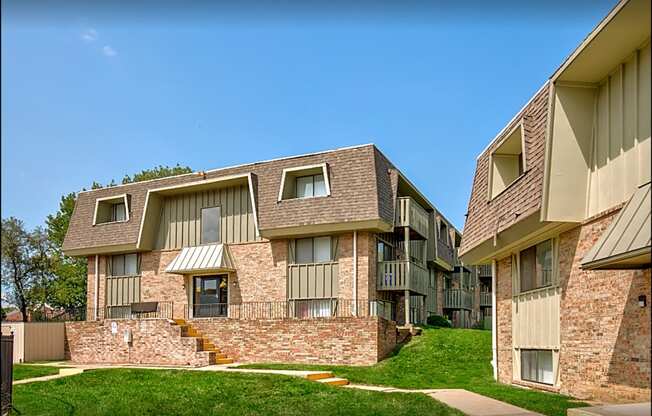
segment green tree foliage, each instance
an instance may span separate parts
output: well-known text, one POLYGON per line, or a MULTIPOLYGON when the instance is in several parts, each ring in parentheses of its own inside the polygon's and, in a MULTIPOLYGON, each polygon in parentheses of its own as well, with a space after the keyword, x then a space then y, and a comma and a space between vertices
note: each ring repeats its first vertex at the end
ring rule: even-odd
POLYGON ((151 169, 144 170, 139 173, 134 174, 132 178, 126 174, 122 181, 122 184, 144 181, 154 179, 182 174, 191 173, 192 169, 186 166, 180 166, 178 163, 176 166, 172 167, 160 165, 151 169))
POLYGON ((48 289, 53 279, 51 261, 53 254, 52 245, 43 229, 37 228, 31 232, 26 231, 23 222, 13 217, 2 220, 2 254, 1 267, 2 273, 1 278, 3 293, 3 299, 17 306, 22 313, 23 317, 27 317, 27 311, 33 308, 41 306, 48 300, 48 289))
POLYGON ((76 193, 70 193, 61 197, 59 209, 54 215, 48 215, 46 220, 47 228, 47 235, 54 248, 51 260, 52 273, 56 276, 49 289, 49 303, 53 306, 58 306, 71 309, 85 305, 86 299, 87 262, 85 258, 77 258, 65 256, 62 251, 62 246, 74 208, 76 193))

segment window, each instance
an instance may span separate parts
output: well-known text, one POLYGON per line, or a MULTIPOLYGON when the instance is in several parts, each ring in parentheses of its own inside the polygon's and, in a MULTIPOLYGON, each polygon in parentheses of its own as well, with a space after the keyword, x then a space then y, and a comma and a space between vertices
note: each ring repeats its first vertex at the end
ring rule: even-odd
POLYGON ((114 222, 117 221, 125 221, 126 219, 126 208, 124 202, 118 202, 120 203, 116 203, 112 204, 111 211, 111 215, 110 220, 114 222))
POLYGON ((553 377, 552 350, 521 350, 521 379, 523 380, 552 385, 554 384, 553 377))
POLYGON ((438 239, 446 244, 448 244, 448 229, 446 224, 441 218, 439 221, 439 232, 438 239))
POLYGON ((306 198, 326 195, 326 190, 325 186, 324 177, 322 173, 317 175, 303 176, 296 178, 296 198, 306 198))
POLYGON ((548 240, 528 248, 520 252, 519 263, 520 292, 523 292, 539 288, 548 286, 552 284, 553 270, 553 248, 552 240, 548 240))
POLYGON ((331 316, 334 308, 334 304, 338 300, 328 298, 330 299, 318 299, 296 300, 293 301, 295 309, 295 317, 300 318, 308 318, 327 317, 331 316))
POLYGON ((93 225, 116 222, 129 221, 129 203, 130 197, 126 194, 121 195, 97 199, 95 209, 93 221, 93 225))
POLYGON ((292 199, 319 197, 330 195, 330 188, 327 165, 323 162, 322 164, 290 168, 283 170, 279 192, 278 201, 292 199))
POLYGON ((201 244, 215 243, 220 241, 220 207, 210 207, 208 208, 202 208, 201 213, 201 236, 200 240, 201 244))
POLYGON ((381 240, 379 240, 377 245, 377 249, 378 261, 391 261, 396 260, 396 253, 395 248, 391 245, 381 240))
POLYGON ((523 143, 522 126, 520 123, 507 137, 491 155, 490 160, 491 166, 489 174, 490 186, 489 185, 490 199, 495 197, 515 181, 520 176, 524 173, 525 167, 525 160, 523 154, 523 143))
POLYGON ((111 256, 109 265, 110 269, 107 274, 110 276, 132 276, 139 275, 140 273, 139 255, 135 253, 130 254, 116 255, 111 256))
POLYGON ((318 263, 329 262, 333 259, 331 247, 331 236, 326 236, 324 237, 304 238, 296 240, 295 247, 295 261, 297 264, 318 263))

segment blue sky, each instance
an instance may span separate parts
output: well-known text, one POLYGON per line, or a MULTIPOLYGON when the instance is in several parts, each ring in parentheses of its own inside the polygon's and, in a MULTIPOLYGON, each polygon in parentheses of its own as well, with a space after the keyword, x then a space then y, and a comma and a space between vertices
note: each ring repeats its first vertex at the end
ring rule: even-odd
POLYGON ((211 7, 197 2, 197 10, 168 7, 152 14, 109 7, 97 9, 80 5, 51 9, 6 7, 2 2, 2 217, 17 216, 30 227, 42 224, 47 214, 57 211, 60 195, 89 186, 94 180, 104 183, 158 164, 183 164, 201 170, 364 143, 374 142, 460 230, 463 225, 477 155, 615 3, 602 0, 565 4, 565 13, 555 13, 544 3, 518 7, 519 3, 501 3, 487 11, 478 3, 467 3, 467 7, 439 6, 376 7, 349 9, 345 6, 296 10, 286 3, 285 9, 211 7))

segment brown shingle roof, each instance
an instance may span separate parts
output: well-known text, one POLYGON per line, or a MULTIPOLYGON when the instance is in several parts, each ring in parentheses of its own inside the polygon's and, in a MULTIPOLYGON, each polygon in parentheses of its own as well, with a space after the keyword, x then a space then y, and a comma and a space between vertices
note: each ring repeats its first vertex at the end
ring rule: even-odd
MULTIPOLYGON (((206 179, 213 179, 238 174, 252 173, 259 225, 261 230, 265 230, 302 225, 324 224, 381 219, 392 224, 394 210, 393 203, 396 193, 397 174, 394 166, 372 144, 354 147, 243 165, 206 172, 206 179), (309 165, 326 162, 328 166, 331 189, 331 197, 310 199, 277 201, 283 169, 305 165, 309 165)), ((137 243, 147 192, 151 189, 203 181, 202 177, 194 173, 79 193, 63 247, 65 251, 113 245, 133 245, 137 243), (128 222, 93 225, 93 215, 97 198, 119 195, 126 193, 131 197, 131 214, 128 222)))
POLYGON ((549 90, 546 83, 516 116, 478 158, 473 183, 459 255, 465 254, 484 241, 492 237, 494 233, 503 231, 541 208, 543 184, 543 176, 546 128, 548 119, 549 90), (498 146, 503 138, 522 120, 527 171, 506 189, 490 201, 488 201, 488 180, 490 155, 498 146))

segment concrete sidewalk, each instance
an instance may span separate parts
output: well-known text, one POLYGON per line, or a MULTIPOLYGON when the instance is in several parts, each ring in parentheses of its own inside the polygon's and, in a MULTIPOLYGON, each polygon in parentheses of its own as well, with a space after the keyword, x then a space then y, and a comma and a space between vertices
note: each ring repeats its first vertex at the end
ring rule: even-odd
POLYGON ((402 389, 390 387, 362 385, 351 384, 345 387, 350 388, 387 393, 418 393, 425 394, 436 400, 461 411, 469 416, 542 416, 538 413, 532 412, 485 396, 462 389, 402 389))
POLYGON ((625 404, 617 405, 605 405, 589 407, 569 409, 568 412, 568 416, 651 416, 651 402, 646 403, 625 404))

